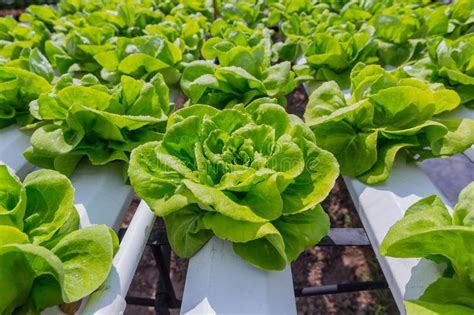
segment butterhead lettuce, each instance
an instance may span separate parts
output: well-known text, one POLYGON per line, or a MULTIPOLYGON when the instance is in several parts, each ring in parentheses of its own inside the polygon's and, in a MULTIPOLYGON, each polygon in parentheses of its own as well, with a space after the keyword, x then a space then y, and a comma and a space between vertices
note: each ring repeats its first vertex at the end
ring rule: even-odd
POLYGON ((92 293, 104 282, 111 268, 113 255, 118 245, 118 239, 110 229, 103 225, 98 225, 79 229, 79 217, 74 205, 74 190, 69 180, 64 176, 55 171, 43 170, 29 174, 23 183, 9 172, 5 165, 0 165, 0 314, 39 313, 46 308, 60 304, 75 302, 92 293))
POLYGON ((239 103, 247 104, 261 97, 267 97, 277 98, 282 105, 286 105, 285 95, 291 93, 296 86, 295 75, 289 62, 283 62, 270 66, 270 61, 265 52, 265 46, 261 44, 251 48, 241 46, 233 47, 221 55, 226 55, 225 65, 217 65, 209 61, 195 61, 186 65, 180 82, 182 91, 189 99, 189 104, 207 104, 219 108, 231 107, 239 103))
POLYGON ((358 30, 353 24, 349 23, 331 27, 323 32, 319 32, 313 35, 304 53, 307 64, 307 66, 299 66, 294 68, 298 75, 310 75, 312 80, 319 81, 336 81, 342 88, 348 88, 350 84, 350 74, 353 67, 359 62, 363 62, 368 64, 375 63, 378 59, 376 55, 377 47, 373 37, 374 31, 374 27, 364 27, 358 30))
POLYGON ((315 90, 310 97, 304 117, 316 136, 317 144, 335 155, 340 165, 342 174, 356 177, 366 184, 376 184, 384 182, 390 175, 394 160, 399 151, 405 151, 411 158, 419 160, 432 157, 443 157, 465 152, 474 142, 474 121, 470 119, 436 119, 437 115, 454 110, 460 105, 460 99, 457 93, 439 86, 431 86, 423 81, 409 77, 403 70, 392 72, 386 71, 379 66, 358 64, 353 70, 351 76, 351 98, 347 100, 338 85, 333 81, 325 83, 315 90))
POLYGON ((416 62, 408 72, 410 75, 424 79, 429 81, 442 83, 447 87, 456 91, 461 98, 462 103, 469 107, 474 107, 474 34, 472 33, 459 37, 454 40, 439 38, 435 38, 430 41, 428 46, 429 50, 429 56, 416 62))
POLYGON ((0 128, 2 128, 16 123, 23 125, 30 123, 33 119, 29 112, 28 106, 30 102, 38 98, 41 94, 50 92, 52 88, 48 81, 39 75, 23 69, 12 67, 0 66, 0 128))
POLYGON ((71 174, 82 158, 87 157, 93 165, 102 165, 117 160, 127 162, 131 150, 137 146, 148 141, 161 139, 168 113, 170 112, 168 89, 161 74, 157 74, 148 82, 127 76, 121 76, 121 84, 111 90, 98 82, 97 78, 89 75, 84 77, 81 81, 73 80, 66 75, 56 84, 54 93, 40 95, 38 99, 31 103, 30 109, 32 114, 40 121, 39 128, 35 130, 31 138, 31 147, 25 151, 24 156, 32 163, 38 166, 57 170, 65 174, 71 174))
POLYGON ((378 50, 377 54, 380 59, 381 64, 385 66, 399 66, 417 57, 421 52, 424 46, 422 22, 420 15, 424 12, 402 5, 397 5, 384 9, 370 19, 368 23, 375 28, 375 33, 378 50))
POLYGON ((168 40, 158 36, 144 36, 131 38, 121 37, 117 38, 116 46, 114 49, 98 53, 94 57, 102 68, 102 77, 108 81, 115 82, 120 78, 120 74, 125 74, 137 78, 146 78, 153 75, 157 72, 166 73, 166 80, 168 84, 173 84, 177 82, 179 78, 179 73, 175 68, 182 58, 182 53, 180 49, 168 40))
POLYGON ((129 175, 132 185, 139 196, 145 200, 157 215, 164 217, 170 242, 175 252, 182 257, 191 257, 214 235, 222 239, 231 241, 237 254, 252 264, 262 269, 281 270, 307 247, 314 245, 328 232, 329 219, 319 204, 327 195, 338 175, 338 166, 332 154, 319 148, 311 131, 297 116, 288 115, 282 107, 276 104, 261 102, 253 102, 247 106, 239 105, 231 109, 219 110, 207 105, 195 105, 179 110, 170 117, 167 129, 162 141, 150 142, 139 147, 132 152, 129 170, 129 175))

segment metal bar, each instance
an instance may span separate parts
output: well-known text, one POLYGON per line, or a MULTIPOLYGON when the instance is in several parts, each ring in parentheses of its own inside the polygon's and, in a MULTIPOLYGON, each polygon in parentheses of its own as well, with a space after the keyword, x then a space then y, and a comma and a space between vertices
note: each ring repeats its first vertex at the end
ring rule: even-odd
MULTIPOLYGON (((327 236, 325 236, 316 246, 367 246, 371 245, 369 240, 363 228, 331 228, 327 236)), ((167 240, 165 231, 161 229, 154 229, 151 234, 148 245, 165 245, 169 244, 167 240)), ((124 231, 120 230, 119 233, 119 237, 124 231)))
POLYGON ((169 308, 177 308, 182 304, 176 297, 175 291, 170 278, 170 272, 171 248, 167 239, 166 230, 162 228, 157 229, 153 230, 148 243, 151 247, 159 272, 156 293, 155 307, 156 313, 165 315, 169 314, 169 308))
MULTIPOLYGON (((147 245, 151 246, 152 252, 159 272, 157 284, 157 288, 155 294, 155 299, 131 297, 126 297, 127 303, 140 306, 150 306, 155 307, 156 314, 163 315, 169 315, 169 309, 179 308, 181 304, 181 301, 177 299, 170 277, 169 267, 171 256, 171 248, 167 239, 166 231, 161 228, 154 228, 148 240, 147 245)), ((121 234, 125 233, 127 229, 121 229, 119 232, 119 239, 121 234)))
POLYGON ((27 162, 22 153, 30 146, 30 140, 32 133, 31 131, 26 132, 19 129, 18 126, 10 126, 0 130, 0 162, 3 162, 15 171, 16 175, 23 179, 32 169, 33 171, 34 166, 27 162))
MULTIPOLYGON (((177 299, 175 290, 170 277, 170 268, 171 254, 172 250, 170 244, 165 244, 167 245, 161 245, 162 252, 165 259, 165 269, 163 269, 162 273, 163 277, 162 279, 166 285, 168 291, 167 292, 168 298, 170 299, 169 306, 171 308, 179 308, 181 305, 181 300, 177 299)), ((166 236, 166 233, 163 234, 166 236)))
POLYGON ((168 245, 162 245, 152 244, 152 252, 158 267, 159 274, 156 292, 155 309, 157 314, 169 314, 169 308, 179 308, 182 302, 176 298, 175 292, 170 277, 170 273, 169 268, 171 253, 171 247, 168 245))
POLYGON ((138 297, 128 296, 127 295, 126 300, 127 304, 132 305, 143 306, 148 307, 152 307, 155 305, 155 301, 154 299, 138 297))
MULTIPOLYGON (((129 303, 132 304, 146 306, 155 306, 157 314, 169 314, 169 308, 179 308, 181 303, 176 297, 169 274, 169 259, 171 251, 164 229, 159 228, 155 228, 152 232, 147 245, 152 246, 153 253, 159 270, 159 277, 156 294, 156 300, 149 299, 145 302, 138 301, 137 303, 129 303)), ((317 246, 370 246, 370 242, 363 228, 331 228, 327 236, 323 238, 317 246)), ((297 297, 358 291, 375 289, 388 287, 385 282, 364 282, 362 283, 354 283, 295 289, 295 293, 297 297)), ((134 299, 134 297, 129 298, 134 299)))
POLYGON ((295 289, 295 296, 298 297, 316 296, 318 295, 333 294, 346 293, 363 291, 381 289, 388 289, 388 284, 384 281, 371 281, 369 282, 360 282, 344 284, 322 285, 324 286, 313 287, 299 288, 295 289))
POLYGON ((371 246, 370 242, 363 228, 331 228, 327 236, 325 236, 316 246, 371 246))
POLYGON ((119 242, 121 242, 126 233, 127 229, 128 228, 120 228, 118 232, 117 233, 117 237, 118 235, 119 242))
MULTIPOLYGON (((155 296, 155 303, 154 307, 156 315, 168 315, 170 314, 169 310, 170 306, 169 289, 166 277, 166 272, 168 265, 163 254, 159 245, 153 244, 151 246, 153 251, 153 255, 155 259, 159 272, 156 291, 155 296)), ((169 275, 169 271, 167 274, 169 275)))

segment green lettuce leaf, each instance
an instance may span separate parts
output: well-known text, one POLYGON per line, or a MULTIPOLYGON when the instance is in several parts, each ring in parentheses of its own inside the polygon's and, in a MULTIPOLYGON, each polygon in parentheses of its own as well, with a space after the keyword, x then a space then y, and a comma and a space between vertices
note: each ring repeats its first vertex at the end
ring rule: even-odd
POLYGON ((383 66, 391 66, 396 67, 416 58, 420 55, 424 45, 422 21, 422 17, 424 13, 423 9, 415 9, 399 4, 382 10, 371 18, 368 23, 375 28, 375 33, 378 49, 377 54, 383 66))

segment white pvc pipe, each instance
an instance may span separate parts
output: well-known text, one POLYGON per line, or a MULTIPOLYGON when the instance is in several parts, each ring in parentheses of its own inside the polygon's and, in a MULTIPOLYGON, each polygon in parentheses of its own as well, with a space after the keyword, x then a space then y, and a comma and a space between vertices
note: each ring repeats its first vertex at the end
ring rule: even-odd
POLYGON ((126 306, 125 298, 142 255, 155 221, 155 215, 142 200, 133 218, 121 243, 120 248, 113 261, 113 266, 108 278, 104 284, 95 292, 90 296, 82 312, 84 314, 102 314, 106 315, 113 314, 123 314, 126 306))
POLYGON ((296 314, 296 306, 290 265, 282 271, 266 271, 258 269, 242 259, 234 253, 231 242, 221 240, 214 237, 194 256, 190 259, 181 309, 181 314, 193 315, 212 314, 226 315, 237 314, 248 314, 271 315, 279 314, 286 315, 296 314))

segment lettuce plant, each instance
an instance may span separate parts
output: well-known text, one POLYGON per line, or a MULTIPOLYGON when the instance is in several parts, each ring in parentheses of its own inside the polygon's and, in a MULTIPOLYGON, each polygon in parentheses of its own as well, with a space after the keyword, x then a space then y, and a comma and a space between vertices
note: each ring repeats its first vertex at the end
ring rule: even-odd
POLYGON ((389 177, 395 157, 399 151, 405 151, 411 158, 419 160, 432 157, 443 157, 461 153, 474 143, 474 121, 469 119, 456 119, 444 120, 434 118, 439 114, 453 110, 460 105, 460 99, 456 92, 438 86, 434 87, 418 79, 410 78, 403 71, 389 72, 376 65, 367 66, 360 64, 354 68, 351 75, 352 87, 352 96, 350 100, 346 100, 339 86, 334 82, 327 82, 314 91, 310 97, 305 114, 305 119, 315 133, 318 145, 334 154, 338 160, 343 175, 353 176, 368 184, 382 183, 389 177))
POLYGON ((58 10, 58 14, 62 16, 69 16, 69 17, 85 12, 94 12, 102 10, 113 10, 118 8, 119 1, 115 0, 103 1, 95 1, 93 2, 81 0, 61 0, 57 5, 58 10))
POLYGON ((92 2, 88 1, 65 0, 58 2, 57 9, 50 6, 41 6, 35 5, 29 6, 26 12, 20 16, 20 20, 24 22, 31 23, 41 22, 48 28, 51 33, 56 33, 61 32, 67 35, 71 29, 77 27, 88 27, 86 26, 98 27, 113 28, 115 33, 119 36, 131 37, 143 35, 143 29, 149 24, 155 24, 163 19, 163 13, 155 8, 154 2, 149 0, 139 1, 124 1, 118 0, 96 1, 92 2))
POLYGON ((116 160, 127 161, 129 154, 133 148, 148 141, 161 139, 167 115, 171 110, 168 100, 168 89, 161 75, 157 74, 148 82, 134 79, 128 76, 122 76, 120 85, 111 90, 100 84, 96 78, 91 75, 85 77, 80 81, 74 80, 69 76, 63 76, 56 85, 54 93, 40 95, 38 99, 30 104, 30 111, 40 122, 40 126, 33 134, 31 138, 31 147, 25 151, 24 156, 32 163, 41 167, 55 169, 65 174, 71 174, 81 159, 87 157, 93 165, 102 165, 116 160))
MULTIPOLYGON (((313 5, 306 2, 310 6, 311 10, 302 2, 292 2, 286 6, 282 7, 279 14, 284 16, 280 26, 280 34, 282 38, 282 42, 276 42, 272 48, 277 56, 276 60, 296 61, 307 50, 307 46, 312 44, 312 35, 319 33, 324 33, 328 28, 343 24, 347 22, 338 14, 329 10, 328 5, 324 4, 313 5)), ((273 14, 270 15, 271 19, 273 14)))
POLYGON ((126 24, 131 27, 144 29, 149 24, 156 24, 157 19, 163 18, 163 15, 170 16, 180 14, 190 15, 197 14, 201 14, 209 18, 211 17, 210 8, 211 4, 209 0, 163 0, 159 1, 153 0, 128 1, 118 0, 96 1, 80 0, 62 0, 57 5, 60 16, 69 16, 78 14, 104 13, 97 16, 109 23, 113 23, 119 26, 126 24), (135 20, 135 24, 130 22, 135 20), (122 9, 127 7, 129 10, 122 9))
POLYGON ((265 45, 267 50, 265 52, 268 59, 269 52, 269 48, 271 45, 271 37, 273 31, 262 26, 252 28, 241 22, 230 22, 219 18, 212 23, 210 27, 210 31, 211 37, 203 44, 202 54, 205 59, 210 60, 216 58, 221 62, 225 62, 225 54, 231 49, 238 46, 253 48, 261 44, 265 45))
POLYGON ((280 27, 280 34, 283 40, 273 44, 272 49, 275 55, 274 61, 281 60, 293 62, 297 60, 303 53, 305 47, 304 44, 309 36, 315 33, 314 32, 319 24, 315 21, 311 15, 294 15, 283 21, 280 27))
POLYGON ((38 75, 44 78, 50 83, 54 80, 54 71, 52 66, 49 62, 47 58, 41 52, 38 48, 31 49, 29 48, 24 48, 18 58, 5 63, 3 66, 20 68, 38 75))
POLYGON ((474 3, 470 0, 458 0, 448 5, 438 6, 429 14, 425 22, 428 36, 439 35, 453 39, 457 38, 458 36, 472 32, 474 25, 474 3))
POLYGON ((263 14, 265 3, 265 1, 259 0, 227 0, 222 2, 220 8, 220 14, 224 20, 233 21, 240 21, 246 24, 251 27, 255 27, 265 15, 263 14))
POLYGON ((474 107, 474 34, 471 33, 460 37, 455 40, 452 40, 439 38, 431 40, 429 46, 429 57, 417 61, 410 70, 407 70, 409 74, 429 81, 442 83, 449 88, 453 89, 460 95, 462 103, 470 107, 474 107))
POLYGON ((69 30, 67 34, 59 32, 52 35, 50 40, 45 41, 45 53, 51 63, 61 75, 68 72, 75 73, 88 73, 99 74, 102 67, 98 63, 93 57, 97 54, 110 50, 114 48, 115 34, 115 30, 111 27, 107 25, 103 25, 99 27, 93 26, 79 27, 75 27, 69 30))
POLYGON ((250 28, 241 22, 230 23, 220 19, 216 19, 210 27, 211 37, 205 41, 202 47, 201 53, 204 59, 209 60, 217 59, 220 65, 227 66, 237 62, 234 57, 231 61, 228 55, 234 54, 240 50, 237 47, 247 48, 253 55, 253 57, 261 59, 260 61, 265 65, 269 66, 269 62, 272 56, 271 48, 272 44, 271 36, 273 31, 263 27, 250 28))
POLYGON ((166 16, 164 20, 157 24, 150 24, 145 27, 144 31, 147 35, 154 36, 160 36, 177 45, 183 53, 183 61, 188 62, 200 59, 200 54, 199 53, 202 46, 205 35, 208 30, 208 23, 206 17, 202 15, 191 15, 177 14, 173 16, 166 16))
POLYGON ((26 70, 14 67, 0 66, 0 128, 2 128, 16 123, 23 125, 30 123, 33 119, 28 110, 28 104, 32 101, 38 98, 41 94, 50 92, 52 88, 48 81, 39 75, 26 70))
MULTIPOLYGON (((61 17, 62 11, 52 11, 55 15, 54 31, 44 45, 44 52, 50 61, 60 74, 68 72, 81 75, 91 73, 98 76, 102 70, 103 79, 114 84, 118 83, 121 74, 126 74, 139 78, 159 70, 164 73, 168 83, 172 84, 177 82, 179 75, 174 67, 181 60, 183 51, 188 55, 188 61, 198 59, 198 49, 207 27, 205 16, 187 16, 179 12, 175 15, 164 17, 163 13, 158 10, 154 10, 151 1, 146 1, 142 3, 124 3, 120 1, 111 1, 97 6, 91 5, 85 10, 72 15, 61 17), (170 33, 171 22, 180 34, 170 33)), ((68 4, 64 1, 62 5, 73 11, 75 6, 82 7, 77 3, 68 4)), ((35 17, 30 15, 29 20, 35 21, 35 17)))
POLYGON ((163 19, 163 13, 154 9, 151 1, 135 2, 125 1, 116 1, 115 5, 112 3, 113 8, 98 10, 87 16, 87 20, 91 25, 99 27, 107 24, 114 28, 118 36, 131 37, 142 36, 146 26, 150 24, 155 24, 159 22, 163 19))
POLYGON ((378 52, 377 53, 381 63, 386 66, 392 66, 397 67, 417 57, 421 52, 424 47, 423 32, 421 17, 417 14, 421 14, 412 8, 399 6, 390 7, 383 10, 371 18, 371 20, 367 23, 375 28, 375 34, 377 41, 378 52))
POLYGON ((351 70, 358 62, 373 63, 377 61, 376 53, 377 47, 373 39, 374 29, 371 27, 363 27, 358 31, 353 24, 349 23, 328 28, 325 32, 317 33, 312 37, 304 53, 307 65, 296 67, 295 70, 299 76, 310 76, 312 80, 321 81, 329 81, 333 80, 337 82, 344 88, 348 88, 350 84, 349 78, 351 70))
POLYGON ((182 53, 180 49, 172 43, 167 40, 160 37, 150 36, 144 36, 131 38, 118 37, 115 49, 99 53, 94 56, 97 62, 103 67, 102 76, 104 80, 114 82, 120 79, 120 75, 124 74, 138 78, 146 78, 158 72, 163 73, 168 84, 176 83, 179 79, 179 73, 176 69, 177 64, 182 60, 182 53))
POLYGON ((424 314, 472 314, 474 310, 474 253, 472 247, 474 243, 474 181, 461 192, 452 217, 446 207, 437 195, 433 195, 420 200, 408 208, 404 217, 391 228, 382 243, 380 250, 382 255, 400 258, 426 258, 431 259, 438 263, 445 263, 447 267, 442 277, 437 280, 429 286, 419 300, 405 301, 407 315, 424 314))
POLYGON ((53 31, 54 27, 57 23, 59 18, 56 14, 52 6, 48 5, 31 5, 25 10, 27 11, 20 16, 20 21, 28 23, 32 23, 39 22, 46 26, 49 31, 53 31))
POLYGON ((19 23, 12 17, 4 17, 0 19, 0 65, 5 61, 17 59, 25 48, 33 49, 31 48, 41 47, 43 43, 49 36, 45 26, 40 22, 34 22, 28 25, 27 24, 19 23))
POLYGON ((118 246, 118 240, 114 233, 104 225, 100 225, 79 229, 79 216, 74 207, 74 189, 70 181, 64 176, 54 171, 42 170, 29 174, 22 184, 17 177, 10 174, 5 165, 0 165, 0 314, 38 314, 46 308, 60 304, 78 301, 96 290, 105 280, 111 268, 113 256, 118 246))
POLYGON ((219 66, 209 61, 196 61, 185 65, 180 84, 183 92, 189 99, 190 104, 208 104, 219 108, 230 107, 238 103, 247 104, 259 97, 268 97, 278 98, 281 104, 287 104, 284 96, 292 92, 296 86, 295 75, 291 69, 291 64, 287 61, 270 66, 271 53, 270 42, 264 39, 257 45, 253 47, 237 46, 233 43, 226 41, 219 42, 211 40, 203 46, 203 53, 207 58, 218 57, 219 66))
POLYGON ((119 36, 131 37, 143 35, 143 29, 149 24, 153 24, 159 22, 163 17, 163 13, 155 9, 152 1, 124 1, 118 0, 96 1, 92 2, 88 1, 63 0, 58 3, 57 8, 53 8, 44 6, 30 6, 26 14, 21 15, 21 20, 28 22, 35 21, 40 21, 53 26, 52 31, 67 34, 71 27, 83 27, 87 26, 113 28, 116 34, 119 36), (29 9, 35 7, 34 11, 29 9))
POLYGON ((348 1, 341 9, 340 13, 343 19, 356 25, 360 27, 370 19, 373 15, 378 6, 382 5, 383 1, 371 2, 364 2, 355 0, 357 1, 348 1))
POLYGON ((332 154, 319 148, 311 131, 298 117, 287 114, 282 107, 265 99, 253 102, 247 106, 239 105, 231 109, 219 110, 207 105, 194 105, 177 111, 169 118, 167 130, 162 141, 145 143, 132 152, 129 170, 129 175, 132 185, 139 196, 144 199, 157 215, 164 217, 170 243, 177 254, 184 257, 191 257, 214 235, 222 239, 231 241, 237 254, 252 264, 262 269, 281 270, 307 247, 315 245, 328 231, 329 225, 328 217, 319 204, 327 195, 338 175, 338 166, 332 154))
MULTIPOLYGON (((305 15, 310 15, 316 6, 321 6, 321 4, 315 4, 313 0, 304 0, 298 1, 284 0, 279 1, 267 1, 268 8, 268 12, 267 25, 271 26, 276 24, 280 21, 284 22, 288 20, 292 17, 297 17, 305 15)), ((329 6, 323 6, 326 8, 329 6)))
MULTIPOLYGON (((189 15, 199 14, 205 16, 209 20, 211 20, 213 16, 213 5, 211 0, 165 0, 157 2, 153 0, 153 5, 157 7, 159 10, 167 15, 179 15, 181 14, 191 16, 189 15)), ((221 1, 217 1, 218 6, 221 1)))

